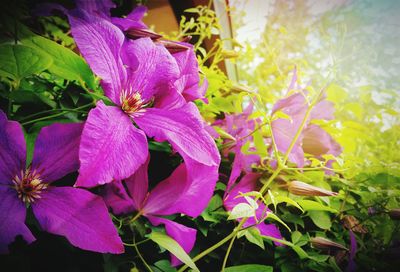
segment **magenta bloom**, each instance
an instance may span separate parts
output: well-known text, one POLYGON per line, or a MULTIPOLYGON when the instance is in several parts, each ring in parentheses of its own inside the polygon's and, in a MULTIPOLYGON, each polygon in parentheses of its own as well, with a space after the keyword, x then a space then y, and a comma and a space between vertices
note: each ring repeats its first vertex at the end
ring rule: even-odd
POLYGON ((122 31, 106 19, 90 15, 82 10, 76 10, 69 15, 73 36, 82 54, 92 69, 102 80, 102 85, 106 95, 114 102, 116 106, 107 106, 101 101, 97 102, 97 107, 90 111, 82 135, 79 154, 80 164, 79 175, 76 185, 90 187, 129 177, 145 162, 148 152, 146 135, 154 138, 158 141, 168 141, 174 149, 178 151, 185 161, 189 159, 210 167, 217 166, 220 160, 218 151, 213 140, 205 130, 201 121, 199 113, 194 104, 190 103, 167 104, 159 102, 161 98, 166 97, 170 94, 175 97, 176 91, 174 84, 179 77, 180 72, 176 61, 163 46, 154 44, 149 37, 133 40, 126 40, 122 31), (133 125, 133 121, 140 129, 133 125))
MULTIPOLYGON (((333 114, 334 108, 331 102, 323 100, 314 107, 308 120, 301 134, 293 148, 289 156, 289 161, 296 164, 299 167, 303 167, 305 163, 304 153, 306 153, 319 157, 324 154, 331 154, 337 156, 341 153, 341 148, 339 144, 335 142, 331 136, 327 132, 317 125, 309 123, 312 120, 322 119, 329 120, 333 119, 333 114)), ((272 129, 278 150, 283 153, 285 153, 289 147, 291 142, 295 135, 306 113, 308 105, 302 93, 296 93, 288 97, 280 100, 275 105, 273 109, 273 113, 280 110, 289 116, 291 120, 281 118, 273 121, 272 124, 272 129)))
MULTIPOLYGON (((244 197, 240 197, 240 193, 245 193, 253 191, 257 191, 256 184, 259 178, 260 178, 260 174, 254 173, 249 173, 242 177, 242 178, 226 195, 223 203, 226 210, 231 211, 234 207, 240 203, 247 203, 244 197)), ((273 237, 278 239, 282 239, 279 229, 273 224, 267 224, 263 222, 257 224, 259 220, 266 217, 267 213, 271 211, 262 203, 264 202, 258 201, 258 208, 256 211, 256 218, 252 217, 248 218, 243 227, 245 228, 254 225, 259 230, 261 235, 273 237)), ((280 243, 275 243, 278 245, 280 243)), ((241 219, 238 219, 239 222, 241 219)))
MULTIPOLYGON (((106 186, 106 192, 104 198, 108 206, 112 208, 113 212, 117 214, 124 214, 136 211, 148 218, 153 225, 165 224, 166 233, 178 242, 188 254, 193 247, 196 239, 196 230, 182 225, 161 217, 162 216, 180 213, 195 217, 199 215, 207 204, 213 192, 214 186, 203 186, 210 180, 217 180, 217 175, 216 166, 212 169, 196 162, 182 163, 168 178, 161 182, 148 194, 148 177, 147 173, 148 163, 148 159, 139 169, 135 174, 123 181, 114 182, 106 186), (126 185, 127 191, 125 189, 124 184, 126 185)), ((172 265, 178 265, 180 262, 176 257, 172 256, 172 265)))
POLYGON ((249 117, 253 110, 253 106, 254 105, 250 104, 244 109, 243 113, 237 114, 225 115, 225 119, 217 121, 213 124, 219 126, 232 136, 235 138, 233 139, 226 139, 223 143, 230 146, 225 150, 223 150, 224 155, 228 157, 228 153, 233 151, 235 155, 230 176, 228 182, 227 186, 227 190, 230 190, 232 185, 233 185, 242 172, 249 173, 252 171, 251 165, 260 162, 260 156, 255 154, 243 154, 241 150, 244 144, 249 141, 253 141, 251 134, 254 130, 256 126, 256 122, 259 120, 249 119, 249 117))
MULTIPOLYGON (((331 154, 338 157, 342 150, 340 145, 324 130, 319 126, 311 123, 312 120, 333 120, 334 106, 331 101, 322 100, 314 106, 300 136, 297 140, 289 156, 289 161, 295 164, 299 167, 303 167, 305 163, 304 153, 307 153, 319 157, 325 154, 331 154)), ((308 108, 308 104, 305 98, 306 91, 302 90, 278 101, 274 106, 272 111, 272 115, 278 111, 281 111, 290 117, 291 119, 280 118, 272 122, 272 129, 277 147, 281 153, 285 153, 288 149, 292 140, 295 136, 297 131, 300 126, 308 108)), ((296 69, 294 72, 291 83, 289 87, 288 92, 293 90, 296 87, 297 77, 296 69)))
POLYGON ((30 205, 37 220, 43 230, 55 234, 65 236, 71 244, 82 249, 105 253, 124 253, 124 248, 116 230, 109 216, 107 208, 103 200, 99 197, 85 190, 71 187, 56 187, 51 184, 69 173, 77 170, 79 165, 78 158, 79 142, 83 124, 54 124, 42 129, 37 137, 31 166, 26 168, 26 146, 23 131, 20 125, 14 121, 8 121, 6 115, 0 111, 0 253, 8 252, 8 244, 14 241, 15 237, 20 235, 29 243, 33 242, 35 238, 25 224, 26 206, 30 205))

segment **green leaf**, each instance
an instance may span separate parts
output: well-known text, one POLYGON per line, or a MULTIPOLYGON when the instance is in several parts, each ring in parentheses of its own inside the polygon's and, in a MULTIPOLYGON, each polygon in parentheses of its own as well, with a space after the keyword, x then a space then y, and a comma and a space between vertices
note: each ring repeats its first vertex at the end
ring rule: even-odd
POLYGON ((307 253, 299 246, 295 245, 291 244, 293 245, 289 245, 296 253, 300 258, 300 259, 304 259, 309 257, 307 253))
POLYGON ((325 255, 312 252, 311 252, 309 253, 308 254, 308 258, 317 262, 325 262, 329 257, 329 255, 325 255))
POLYGON ((150 150, 159 151, 164 152, 171 153, 171 149, 170 145, 166 142, 161 142, 149 141, 148 144, 150 150))
POLYGON ((262 157, 266 156, 268 153, 267 146, 264 141, 264 137, 263 139, 261 128, 257 127, 254 132, 253 135, 253 141, 258 154, 262 157))
POLYGON ((298 231, 293 231, 291 234, 291 238, 293 243, 295 244, 299 241, 302 236, 302 234, 298 231))
POLYGON ((259 229, 255 228, 257 227, 254 227, 244 230, 244 235, 249 242, 254 244, 258 246, 263 249, 265 249, 264 244, 264 242, 261 236, 259 229))
POLYGON ((211 199, 207 207, 202 213, 201 215, 205 221, 207 221, 217 223, 220 221, 221 217, 221 215, 215 212, 218 210, 222 207, 223 204, 221 196, 220 196, 217 194, 211 198, 211 199))
POLYGON ((55 108, 57 106, 56 102, 55 102, 43 93, 39 92, 23 90, 19 89, 19 90, 12 91, 9 96, 9 98, 17 104, 31 104, 29 105, 35 104, 39 104, 43 103, 51 107, 51 108, 55 108))
POLYGON ((315 225, 322 229, 330 229, 332 225, 331 219, 327 211, 309 211, 308 214, 311 219, 314 223, 315 225))
POLYGON ((271 190, 268 190, 268 194, 270 197, 271 201, 274 206, 274 210, 276 213, 277 208, 277 204, 278 204, 275 199, 274 195, 272 194, 271 190))
POLYGON ((339 212, 337 210, 324 205, 318 202, 309 200, 297 200, 298 204, 306 211, 314 210, 315 211, 326 211, 334 213, 335 213, 339 212))
POLYGON ((153 231, 149 236, 149 238, 160 246, 166 249, 174 255, 181 261, 191 268, 196 271, 199 271, 197 267, 190 257, 178 243, 173 239, 167 235, 161 232, 153 231))
POLYGON ((51 73, 68 80, 74 80, 78 82, 85 82, 89 88, 94 89, 96 88, 96 81, 94 75, 85 61, 78 55, 69 49, 62 46, 55 42, 35 34, 26 27, 20 24, 18 27, 18 36, 23 44, 39 50, 44 54, 52 57, 53 61, 52 65, 48 69, 51 73))
POLYGON ((284 202, 291 205, 296 207, 302 211, 303 213, 304 211, 298 203, 292 199, 288 197, 284 196, 275 196, 275 200, 277 203, 281 203, 284 202))
POLYGON ((239 218, 246 218, 250 217, 255 216, 255 208, 250 205, 246 203, 239 203, 233 208, 229 215, 228 220, 231 220, 239 218))
POLYGON ((213 127, 219 135, 223 138, 232 139, 230 140, 236 141, 236 138, 231 135, 225 131, 221 128, 217 126, 213 126, 213 127))
POLYGON ((281 220, 278 216, 271 212, 268 212, 267 217, 267 218, 271 218, 277 221, 283 225, 291 232, 291 230, 287 224, 281 220))
POLYGON ((292 243, 285 240, 278 239, 270 236, 266 236, 262 235, 261 237, 264 239, 271 240, 275 242, 279 242, 280 243, 288 246, 292 248, 297 254, 300 258, 300 259, 304 259, 309 257, 307 253, 299 246, 295 245, 292 243))
POLYGON ((189 13, 199 13, 199 9, 197 8, 187 8, 189 9, 185 9, 184 12, 189 13))
POLYGON ((260 192, 256 191, 249 191, 251 192, 247 192, 245 193, 239 192, 239 195, 234 198, 236 198, 240 197, 249 196, 256 197, 260 199, 263 199, 263 195, 260 192))
POLYGON ((31 75, 39 73, 48 68, 52 63, 51 57, 37 49, 22 45, 17 44, 13 45, 6 44, 0 46, 0 76, 8 77, 18 82, 23 78, 31 75))
POLYGON ((242 265, 229 267, 225 268, 225 272, 273 272, 273 267, 269 266, 262 265, 256 264, 245 264, 247 265, 242 265))
POLYGON ((172 267, 169 261, 167 260, 161 260, 156 262, 155 262, 153 267, 152 265, 154 272, 176 272, 176 269, 172 267))

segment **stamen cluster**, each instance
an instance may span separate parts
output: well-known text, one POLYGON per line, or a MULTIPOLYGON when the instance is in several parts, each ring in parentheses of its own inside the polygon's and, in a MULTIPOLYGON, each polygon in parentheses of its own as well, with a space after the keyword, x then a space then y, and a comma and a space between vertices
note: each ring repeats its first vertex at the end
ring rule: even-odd
POLYGON ((41 198, 40 194, 41 194, 42 190, 46 189, 48 186, 48 184, 42 182, 39 175, 35 170, 33 172, 29 168, 25 172, 23 171, 18 175, 16 175, 12 181, 14 185, 13 188, 17 191, 19 199, 20 199, 26 203, 33 203, 37 199, 41 198))
POLYGON ((143 106, 143 101, 139 92, 130 90, 123 90, 121 94, 120 100, 121 106, 122 109, 125 113, 130 114, 134 113, 140 110, 143 106))

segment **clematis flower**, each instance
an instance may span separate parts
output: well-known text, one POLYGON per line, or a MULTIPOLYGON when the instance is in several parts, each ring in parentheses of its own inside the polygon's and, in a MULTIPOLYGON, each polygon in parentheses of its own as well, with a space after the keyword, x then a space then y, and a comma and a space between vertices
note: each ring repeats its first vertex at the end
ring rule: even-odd
POLYGON ((56 187, 51 184, 69 173, 77 170, 79 165, 78 156, 79 142, 83 124, 54 124, 42 129, 37 137, 31 166, 26 167, 26 147, 22 127, 16 121, 8 121, 6 115, 0 111, 0 253, 8 252, 8 245, 13 242, 16 236, 21 235, 28 244, 36 240, 25 224, 26 207, 30 206, 39 224, 43 230, 57 235, 65 236, 71 244, 82 249, 105 253, 124 253, 124 248, 116 230, 109 216, 107 208, 102 198, 83 189, 68 187, 56 187))
POLYGON ((188 48, 187 50, 174 52, 172 55, 176 62, 179 70, 179 75, 173 86, 175 90, 175 95, 166 95, 157 101, 155 101, 159 103, 168 106, 180 107, 187 102, 190 102, 199 99, 206 103, 208 103, 207 99, 205 98, 205 94, 208 87, 208 82, 205 78, 200 86, 199 67, 198 62, 192 45, 188 43, 182 42, 175 42, 176 44, 180 44, 188 48))
MULTIPOLYGON (((319 126, 311 123, 312 120, 329 120, 333 119, 334 108, 333 103, 325 100, 322 100, 314 106, 308 119, 289 156, 289 161, 301 168, 305 163, 304 152, 319 157, 325 154, 331 154, 337 157, 341 152, 341 146, 324 130, 319 126)), ((281 153, 285 153, 288 149, 292 140, 295 136, 306 114, 308 108, 308 104, 305 95, 302 91, 298 91, 293 94, 285 98, 278 101, 274 106, 272 110, 272 115, 279 111, 290 117, 290 119, 280 118, 272 121, 272 129, 277 148, 281 153)), ((297 78, 296 69, 295 71, 288 91, 293 91, 297 78)))
MULTIPOLYGON (((230 192, 226 193, 223 204, 227 211, 232 211, 235 206, 241 203, 247 203, 244 197, 240 197, 240 193, 245 193, 253 191, 256 191, 256 184, 259 178, 260 178, 260 174, 256 173, 248 173, 242 177, 240 181, 236 184, 230 192)), ((253 217, 248 218, 243 227, 245 228, 253 225, 259 230, 261 235, 273 237, 278 239, 282 239, 279 229, 273 224, 267 224, 264 222, 257 222, 266 217, 267 213, 271 211, 262 203, 264 202, 258 201, 258 207, 256 211, 256 219, 253 217)), ((280 245, 280 242, 275 244, 280 245)), ((239 221, 242 219, 238 219, 239 221)))
MULTIPOLYGON (((189 102, 201 98, 204 102, 208 102, 204 97, 208 84, 206 79, 200 87, 199 67, 196 56, 192 45, 186 42, 179 42, 166 40, 162 39, 162 35, 156 33, 152 31, 143 23, 142 19, 147 11, 146 6, 139 6, 132 10, 125 18, 111 17, 110 9, 115 7, 115 4, 109 1, 76 0, 75 3, 78 10, 84 11, 88 14, 98 17, 110 22, 121 30, 128 39, 150 38, 154 42, 165 47, 171 53, 177 64, 179 71, 179 77, 174 83, 175 92, 167 94, 158 98, 155 102, 161 107, 181 107, 185 102, 189 102)), ((46 16, 50 15, 52 10, 58 10, 70 17, 73 16, 73 11, 70 11, 58 4, 42 4, 36 10, 36 14, 46 16)))
POLYGON ((233 152, 235 155, 230 175, 227 186, 228 192, 237 179, 243 171, 246 173, 250 173, 252 164, 260 162, 260 156, 255 154, 244 154, 241 150, 244 144, 248 141, 252 141, 253 137, 251 135, 255 128, 257 120, 253 119, 249 120, 249 116, 250 116, 253 110, 253 106, 254 105, 250 104, 244 109, 243 113, 238 114, 226 115, 224 120, 219 120, 214 123, 214 125, 218 126, 225 130, 225 131, 234 138, 230 139, 226 139, 223 143, 229 146, 223 152, 226 157, 229 152, 233 152))
POLYGON ((164 47, 153 43, 150 38, 144 38, 133 40, 126 40, 122 31, 106 19, 93 16, 82 10, 77 10, 68 13, 73 36, 82 54, 96 75, 102 79, 101 83, 106 95, 116 106, 107 106, 102 101, 98 102, 96 108, 90 111, 83 130, 79 153, 80 163, 79 175, 76 184, 77 186, 90 187, 129 177, 145 162, 148 152, 146 135, 154 138, 158 141, 168 141, 177 152, 186 160, 192 160, 214 169, 219 163, 220 159, 218 151, 213 140, 205 130, 196 106, 192 103, 186 103, 178 107, 159 106, 155 101, 161 97, 175 90, 171 87, 178 78, 179 74, 179 69, 174 59, 164 47), (133 121, 140 129, 131 122, 133 121))
MULTIPOLYGON (((171 176, 161 182, 148 194, 148 177, 147 172, 149 159, 139 169, 135 174, 123 181, 120 180, 107 185, 104 197, 106 204, 117 214, 128 214, 135 211, 149 219, 152 224, 156 226, 161 224, 165 224, 166 233, 178 242, 185 251, 189 253, 193 247, 196 239, 196 230, 164 218, 162 216, 180 213, 195 217, 199 215, 205 208, 209 199, 213 192, 213 186, 193 186, 193 184, 205 184, 205 181, 217 179, 217 172, 204 165, 191 161, 183 163, 175 169, 171 176)), ((176 257, 172 256, 171 264, 175 266, 180 263, 176 257)))

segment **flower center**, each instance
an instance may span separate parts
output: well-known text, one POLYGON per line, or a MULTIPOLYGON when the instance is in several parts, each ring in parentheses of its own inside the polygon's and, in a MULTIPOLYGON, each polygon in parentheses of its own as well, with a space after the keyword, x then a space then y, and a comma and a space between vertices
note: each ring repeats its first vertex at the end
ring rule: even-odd
POLYGON ((143 106, 144 102, 141 97, 141 95, 139 92, 127 91, 123 90, 120 99, 121 107, 124 112, 128 114, 131 114, 136 112, 140 110, 143 106))
POLYGON ((17 191, 19 199, 20 199, 26 203, 31 203, 40 198, 41 191, 47 188, 48 184, 42 182, 39 176, 39 174, 34 171, 32 172, 29 168, 24 172, 22 170, 20 175, 16 175, 12 181, 14 184, 13 188, 17 191))

